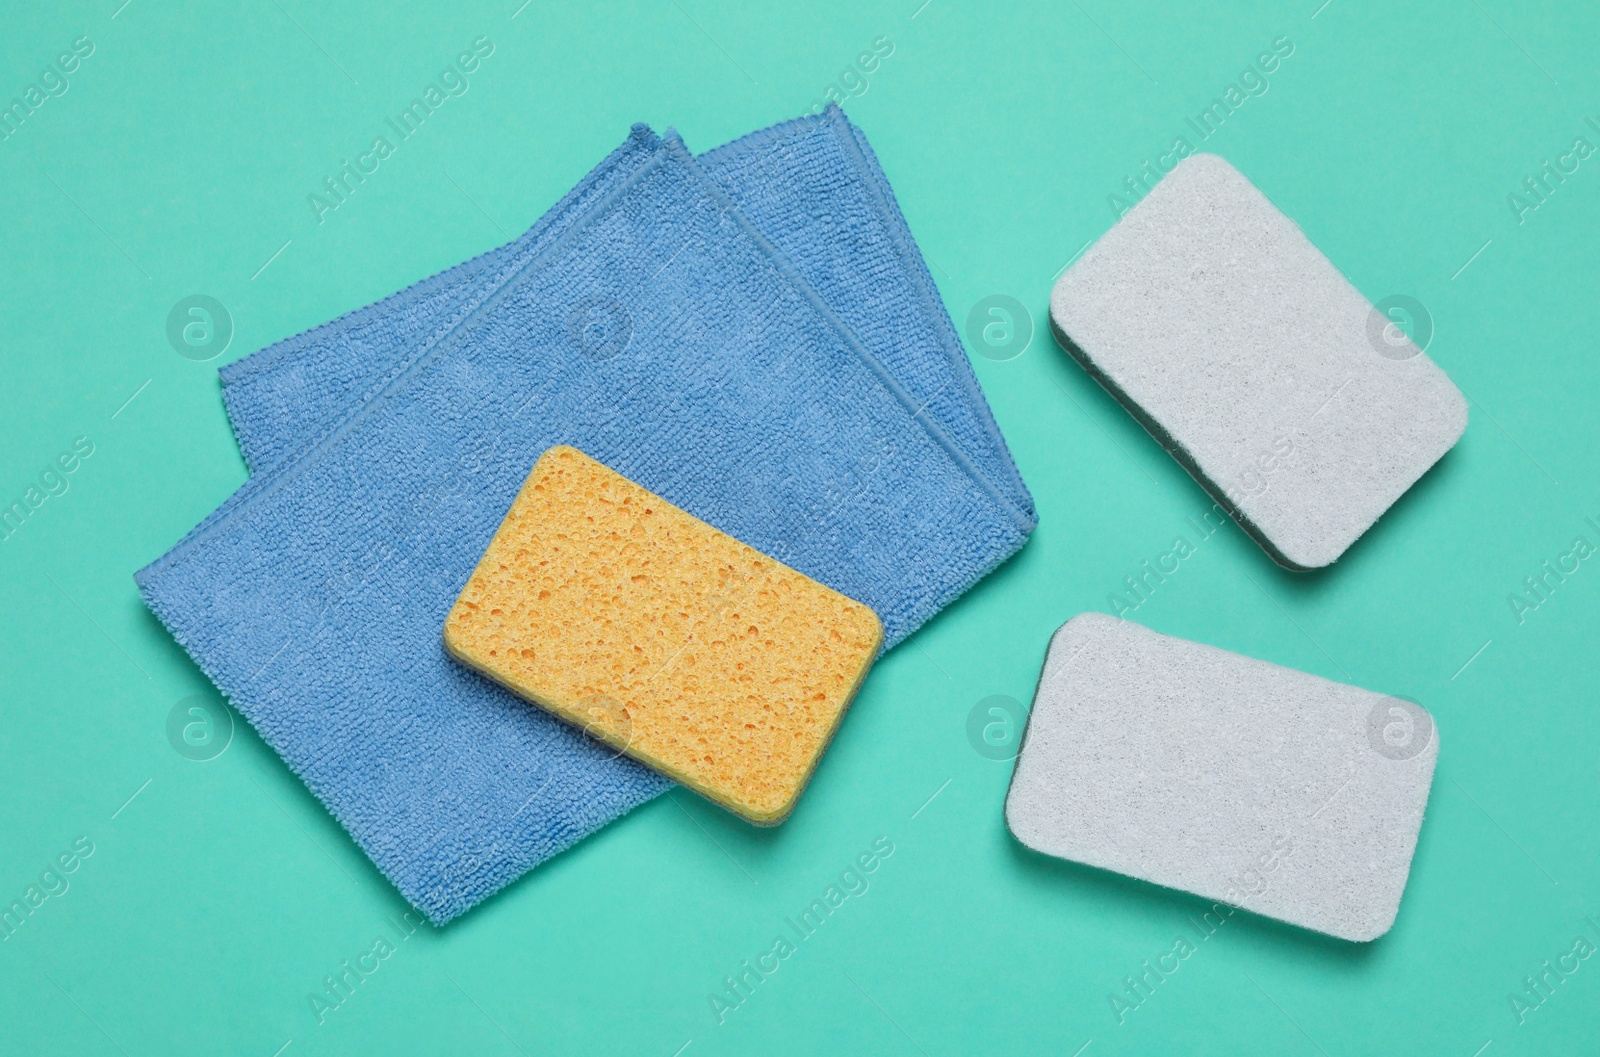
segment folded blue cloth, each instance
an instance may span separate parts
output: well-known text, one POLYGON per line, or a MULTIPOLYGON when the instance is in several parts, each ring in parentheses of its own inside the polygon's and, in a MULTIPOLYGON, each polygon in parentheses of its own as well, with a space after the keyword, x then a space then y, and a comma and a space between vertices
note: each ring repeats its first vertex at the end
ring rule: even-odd
MULTIPOLYGON (((990 480, 1031 517, 1035 510, 881 169, 865 137, 834 104, 821 114, 795 119, 758 131, 700 156, 699 165, 794 266, 859 339, 990 480)), ((248 466, 258 471, 317 436, 325 425, 346 413, 426 326, 460 302, 484 275, 521 245, 543 238, 554 218, 581 206, 582 196, 575 191, 523 238, 431 277, 373 305, 259 351, 220 369, 226 407, 248 466)))
MULTIPOLYGON (((439 318, 386 324, 406 353, 371 342, 373 369, 346 375, 372 395, 352 412, 254 477, 175 548, 136 576, 144 599, 224 693, 313 790, 407 898, 441 924, 544 860, 665 788, 668 783, 448 660, 438 640, 443 618, 538 453, 568 442, 712 524, 877 610, 895 643, 1023 545, 1035 519, 989 477, 699 168, 674 136, 662 141, 641 127, 529 234, 498 259, 480 262, 480 279, 431 303, 439 318)), ((421 296, 400 312, 422 316, 431 302, 421 296)), ((396 313, 362 310, 358 324, 396 313)))

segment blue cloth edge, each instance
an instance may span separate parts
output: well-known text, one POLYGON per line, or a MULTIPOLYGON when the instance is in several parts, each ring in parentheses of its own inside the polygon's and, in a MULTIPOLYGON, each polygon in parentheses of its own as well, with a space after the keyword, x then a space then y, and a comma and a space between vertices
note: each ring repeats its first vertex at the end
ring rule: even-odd
POLYGON ((663 141, 668 151, 680 157, 694 174, 704 190, 741 228, 795 290, 800 293, 862 362, 866 364, 884 387, 960 469, 986 492, 1003 509, 1011 514, 1025 539, 1037 525, 1037 519, 1002 492, 940 425, 922 413, 924 406, 916 403, 900 382, 877 357, 871 354, 786 257, 737 208, 733 202, 704 171, 673 130, 669 129, 663 141))
POLYGON ((965 397, 978 413, 978 421, 996 444, 1004 476, 1002 484, 1015 490, 1014 502, 1036 521, 1036 506, 981 387, 922 254, 917 247, 880 162, 860 127, 852 123, 840 105, 830 101, 822 112, 804 115, 752 132, 707 151, 702 157, 750 152, 782 136, 800 124, 830 123, 843 134, 839 136, 840 146, 864 178, 863 182, 912 285, 925 315, 934 321, 937 342, 962 386, 965 397))
MULTIPOLYGON (((323 433, 299 449, 291 451, 263 472, 253 474, 224 502, 164 554, 135 573, 136 583, 143 583, 141 578, 156 574, 190 544, 199 541, 218 522, 242 504, 269 493, 323 452, 327 444, 372 412, 379 402, 421 361, 533 260, 547 256, 590 220, 592 215, 661 161, 662 141, 652 133, 649 160, 640 160, 640 168, 621 185, 571 219, 572 223, 564 234, 534 254, 503 263, 498 271, 479 283, 451 317, 414 346, 397 364, 337 421, 329 423, 323 433)), ((630 147, 645 148, 647 143, 634 132, 626 142, 586 176, 580 186, 588 188, 602 171, 621 163, 627 157, 630 147)), ((373 310, 374 304, 357 311, 373 310)))
POLYGON ((591 184, 594 171, 605 167, 611 157, 633 145, 653 145, 659 139, 646 123, 635 123, 623 143, 543 213, 528 230, 507 242, 493 247, 404 287, 378 300, 292 334, 218 368, 217 373, 224 386, 274 366, 289 355, 304 348, 311 338, 323 331, 342 323, 365 321, 393 295, 414 290, 431 290, 460 269, 524 241, 548 226, 563 207, 579 196, 591 184))

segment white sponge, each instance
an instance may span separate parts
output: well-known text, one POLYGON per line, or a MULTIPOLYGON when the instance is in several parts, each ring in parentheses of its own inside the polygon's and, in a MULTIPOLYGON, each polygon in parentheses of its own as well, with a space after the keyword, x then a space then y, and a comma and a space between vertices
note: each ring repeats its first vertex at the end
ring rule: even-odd
POLYGON ((1380 315, 1291 221, 1227 161, 1200 153, 1182 161, 1056 283, 1051 300, 1051 324, 1060 343, 1216 498, 1277 562, 1293 569, 1310 569, 1330 564, 1457 441, 1466 427, 1466 402, 1451 381, 1387 316, 1380 315))
POLYGON ((1006 803, 1006 823, 1019 841, 1039 852, 1118 872, 1220 901, 1222 915, 1242 908, 1348 940, 1371 941, 1391 928, 1404 890, 1437 759, 1438 741, 1430 714, 1412 703, 1155 632, 1113 617, 1088 612, 1069 621, 1052 638, 1006 803))

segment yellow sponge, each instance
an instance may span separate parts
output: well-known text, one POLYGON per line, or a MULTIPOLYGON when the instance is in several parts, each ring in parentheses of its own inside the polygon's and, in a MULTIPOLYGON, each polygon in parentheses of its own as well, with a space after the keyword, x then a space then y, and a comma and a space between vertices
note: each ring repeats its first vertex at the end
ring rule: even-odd
POLYGON ((446 620, 443 643, 452 656, 592 735, 757 824, 775 825, 788 815, 880 648, 883 627, 873 611, 711 527, 571 447, 557 446, 541 456, 446 620))

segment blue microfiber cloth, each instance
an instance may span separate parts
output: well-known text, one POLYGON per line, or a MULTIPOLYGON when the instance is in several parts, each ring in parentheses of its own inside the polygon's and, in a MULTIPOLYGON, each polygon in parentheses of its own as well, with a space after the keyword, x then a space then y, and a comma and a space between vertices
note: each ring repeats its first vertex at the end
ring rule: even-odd
POLYGON ((447 659, 438 638, 443 619, 537 456, 555 443, 571 443, 691 513, 879 612, 888 645, 897 642, 1022 546, 1034 516, 992 481, 696 164, 678 140, 639 128, 559 206, 459 296, 444 294, 439 319, 414 321, 404 355, 372 345, 375 370, 346 373, 371 398, 253 478, 177 546, 136 576, 146 602, 229 698, 312 789, 408 899, 441 924, 667 786, 666 782, 447 659), (613 328, 593 342, 581 323, 595 312, 613 328))
MULTIPOLYGON (((1012 501, 1032 517, 1034 506, 980 390, 964 351, 867 140, 833 103, 822 114, 785 121, 703 154, 698 163, 797 270, 920 406, 1012 501)), ((320 433, 319 427, 346 413, 426 326, 458 304, 484 275, 518 249, 544 237, 555 218, 582 206, 585 192, 581 185, 523 238, 434 276, 377 303, 259 351, 220 369, 226 407, 248 466, 259 471, 320 433)))

